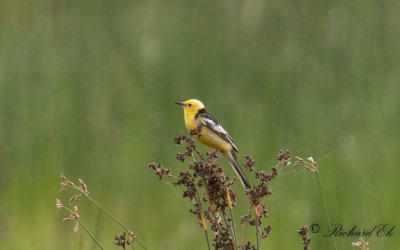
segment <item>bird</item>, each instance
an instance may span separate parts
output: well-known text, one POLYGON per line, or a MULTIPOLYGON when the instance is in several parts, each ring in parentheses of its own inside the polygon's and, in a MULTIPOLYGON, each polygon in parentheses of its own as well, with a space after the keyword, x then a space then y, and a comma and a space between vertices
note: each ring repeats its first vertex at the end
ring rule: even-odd
POLYGON ((230 135, 226 131, 211 114, 207 112, 203 103, 196 99, 190 99, 183 102, 174 102, 183 107, 185 125, 188 131, 197 130, 197 134, 194 135, 194 138, 209 147, 220 151, 228 160, 245 189, 250 189, 251 185, 237 162, 236 153, 239 152, 230 135))

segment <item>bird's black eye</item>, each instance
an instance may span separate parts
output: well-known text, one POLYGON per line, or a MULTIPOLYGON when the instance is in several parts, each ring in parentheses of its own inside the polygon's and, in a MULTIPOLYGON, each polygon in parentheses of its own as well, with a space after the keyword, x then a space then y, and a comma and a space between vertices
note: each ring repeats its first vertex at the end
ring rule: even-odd
POLYGON ((192 104, 188 104, 188 106, 192 106, 192 104))

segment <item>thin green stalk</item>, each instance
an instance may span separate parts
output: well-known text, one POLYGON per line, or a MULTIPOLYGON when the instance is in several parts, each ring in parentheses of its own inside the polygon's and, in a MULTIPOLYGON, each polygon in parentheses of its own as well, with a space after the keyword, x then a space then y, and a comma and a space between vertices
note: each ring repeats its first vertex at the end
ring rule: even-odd
MULTIPOLYGON (((323 190, 320 178, 318 172, 319 171, 314 172, 316 173, 319 185, 319 187, 322 198, 325 214, 327 218, 329 227, 331 227, 331 223, 330 218, 328 214, 327 208, 326 204, 323 190)), ((331 237, 333 241, 335 249, 336 250, 337 250, 337 247, 335 239, 332 234, 331 237)))
POLYGON ((82 221, 78 220, 79 225, 84 229, 93 240, 97 245, 99 248, 103 250, 104 249, 96 239, 90 232, 81 222, 82 221))

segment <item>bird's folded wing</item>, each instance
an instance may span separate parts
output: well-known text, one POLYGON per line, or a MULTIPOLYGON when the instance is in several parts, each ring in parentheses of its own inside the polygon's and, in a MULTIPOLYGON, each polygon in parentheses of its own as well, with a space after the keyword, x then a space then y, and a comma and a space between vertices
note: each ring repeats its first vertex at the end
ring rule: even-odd
POLYGON ((218 124, 217 120, 210 114, 207 112, 208 113, 203 113, 199 115, 198 119, 200 119, 201 123, 217 135, 222 139, 227 142, 231 144, 234 150, 234 151, 238 152, 238 150, 232 139, 226 131, 222 126, 218 124))

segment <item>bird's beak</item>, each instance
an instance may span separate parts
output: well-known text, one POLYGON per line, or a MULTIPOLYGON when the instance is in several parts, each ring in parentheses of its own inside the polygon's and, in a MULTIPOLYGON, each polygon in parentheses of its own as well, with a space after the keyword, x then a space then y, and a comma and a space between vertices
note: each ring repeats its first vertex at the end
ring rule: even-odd
POLYGON ((179 105, 184 106, 184 103, 182 102, 174 102, 179 105))

